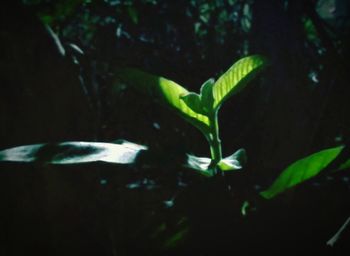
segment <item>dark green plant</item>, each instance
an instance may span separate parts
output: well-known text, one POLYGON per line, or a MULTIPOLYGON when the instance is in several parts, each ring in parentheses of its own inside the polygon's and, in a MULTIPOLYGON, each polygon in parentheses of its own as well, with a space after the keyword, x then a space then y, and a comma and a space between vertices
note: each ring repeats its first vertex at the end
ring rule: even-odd
POLYGON ((264 57, 257 55, 253 55, 241 59, 231 66, 216 82, 212 78, 206 81, 201 87, 199 93, 190 92, 186 89, 175 82, 162 77, 155 76, 136 69, 125 69, 119 70, 118 75, 125 83, 141 88, 151 95, 160 99, 178 113, 182 117, 202 132, 209 144, 211 157, 207 158, 188 155, 188 166, 207 176, 212 176, 221 171, 227 171, 236 170, 241 168, 241 163, 245 158, 245 152, 242 148, 230 156, 223 158, 220 138, 219 133, 218 112, 224 101, 236 94, 245 87, 250 80, 261 70, 265 67, 267 62, 264 57))

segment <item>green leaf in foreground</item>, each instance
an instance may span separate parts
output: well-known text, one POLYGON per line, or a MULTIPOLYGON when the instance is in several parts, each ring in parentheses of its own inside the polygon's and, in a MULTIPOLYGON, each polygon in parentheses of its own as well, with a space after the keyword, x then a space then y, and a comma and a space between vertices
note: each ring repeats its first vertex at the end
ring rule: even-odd
POLYGON ((266 199, 270 199, 290 188, 303 182, 315 176, 319 173, 331 163, 340 153, 343 150, 344 146, 339 146, 337 147, 323 150, 306 157, 295 162, 289 166, 281 173, 270 187, 266 190, 261 192, 260 195, 266 199))
POLYGON ((121 139, 117 144, 112 143, 92 142, 66 142, 51 144, 40 144, 20 146, 0 151, 0 161, 13 162, 41 162, 55 164, 76 164, 81 163, 96 162, 100 161, 104 162, 120 164, 130 164, 134 163, 138 154, 143 150, 147 150, 146 146, 141 145, 129 142, 121 139))
POLYGON ((214 103, 214 108, 218 108, 226 99, 242 90, 246 85, 255 75, 259 71, 266 66, 267 62, 265 58, 259 55, 253 55, 241 59, 231 66, 215 83, 213 87, 214 103))

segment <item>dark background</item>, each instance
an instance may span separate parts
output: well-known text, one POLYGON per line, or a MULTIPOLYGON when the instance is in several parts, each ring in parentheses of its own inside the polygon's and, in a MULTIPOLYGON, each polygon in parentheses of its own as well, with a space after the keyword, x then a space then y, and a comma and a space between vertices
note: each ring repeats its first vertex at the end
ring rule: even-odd
POLYGON ((341 253, 349 249, 349 230, 345 232, 334 248, 326 247, 325 243, 349 216, 349 176, 346 172, 330 176, 321 176, 271 201, 262 202, 257 195, 259 191, 269 185, 288 164, 315 151, 349 142, 349 101, 350 89, 348 81, 349 63, 349 2, 340 0, 296 1, 281 0, 181 1, 150 0, 130 1, 61 1, 29 0, 8 2, 1 7, 0 40, 1 47, 0 70, 0 149, 28 144, 77 140, 110 142, 120 138, 150 146, 144 161, 153 163, 150 169, 144 163, 129 167, 98 164, 60 167, 18 164, 1 164, 1 255, 19 255, 31 253, 51 255, 133 255, 138 252, 163 255, 176 254, 212 255, 225 252, 232 254, 246 252, 289 252, 320 251, 328 254, 341 253), (224 156, 242 147, 247 150, 248 163, 243 172, 209 180, 201 178, 182 167, 186 152, 204 156, 209 154, 205 139, 199 132, 154 99, 122 84, 114 75, 118 68, 131 66, 171 79, 193 91, 198 91, 202 83, 212 76, 216 78, 238 59, 249 54, 262 54, 270 60, 270 66, 254 80, 246 90, 228 101, 221 109, 219 120, 224 156), (252 212, 244 217, 239 213, 244 200, 250 200, 252 212), (168 208, 163 202, 175 197, 175 206, 168 208), (129 189, 133 183, 137 188, 129 189))

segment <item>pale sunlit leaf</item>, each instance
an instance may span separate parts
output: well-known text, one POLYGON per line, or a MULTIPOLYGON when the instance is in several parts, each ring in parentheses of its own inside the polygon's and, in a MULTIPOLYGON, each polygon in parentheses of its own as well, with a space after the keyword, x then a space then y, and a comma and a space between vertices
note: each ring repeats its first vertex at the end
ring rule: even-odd
POLYGON ((100 161, 104 162, 122 164, 129 164, 134 163, 138 154, 143 150, 147 150, 146 146, 141 145, 122 140, 119 144, 96 142, 86 142, 78 141, 49 144, 40 144, 20 146, 0 151, 0 161, 15 162, 42 162, 54 164, 72 164, 94 162, 100 161))

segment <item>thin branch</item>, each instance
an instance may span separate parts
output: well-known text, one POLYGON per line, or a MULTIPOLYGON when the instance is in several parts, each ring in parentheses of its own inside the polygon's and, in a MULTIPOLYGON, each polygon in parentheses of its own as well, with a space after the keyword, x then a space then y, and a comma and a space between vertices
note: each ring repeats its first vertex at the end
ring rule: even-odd
POLYGON ((326 244, 332 247, 333 247, 335 243, 339 240, 341 234, 346 228, 350 223, 350 218, 349 216, 345 222, 336 233, 332 238, 328 240, 326 244))

